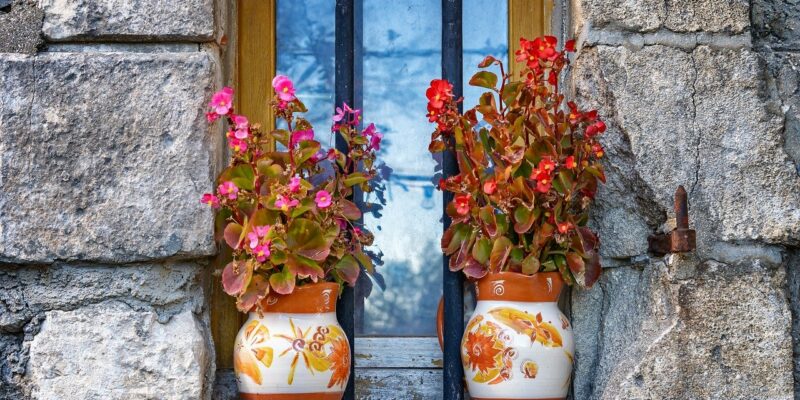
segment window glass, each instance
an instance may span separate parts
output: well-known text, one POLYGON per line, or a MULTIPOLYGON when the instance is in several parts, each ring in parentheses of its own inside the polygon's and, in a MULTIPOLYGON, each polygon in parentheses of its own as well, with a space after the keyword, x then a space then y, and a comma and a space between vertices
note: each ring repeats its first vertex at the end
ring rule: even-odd
POLYGON ((313 125, 319 139, 324 142, 329 135, 334 106, 334 53, 335 31, 335 2, 330 0, 307 0, 303 1, 277 1, 277 73, 289 76, 294 82, 297 96, 305 103, 309 111, 305 116, 313 125))
POLYGON ((435 336, 435 311, 442 288, 442 256, 438 246, 441 233, 442 196, 432 184, 436 163, 431 157, 427 148, 433 126, 425 119, 427 103, 425 92, 430 80, 441 76, 441 3, 422 0, 395 2, 364 0, 361 9, 362 46, 361 51, 363 81, 362 92, 365 121, 374 121, 384 136, 380 157, 393 171, 386 185, 386 203, 379 221, 367 215, 364 220, 376 236, 375 244, 383 253, 384 266, 379 269, 385 281, 385 289, 374 287, 371 294, 364 302, 364 314, 358 332, 363 335, 404 335, 435 336))
MULTIPOLYGON (((463 70, 465 107, 471 107, 477 104, 480 95, 484 93, 487 89, 470 86, 468 83, 471 77, 479 70, 477 66, 486 56, 490 55, 502 61, 508 73, 508 3, 500 0, 490 7, 486 6, 485 0, 463 0, 463 13, 462 17, 463 31, 463 70)), ((492 66, 488 70, 500 76, 498 66, 492 66)))

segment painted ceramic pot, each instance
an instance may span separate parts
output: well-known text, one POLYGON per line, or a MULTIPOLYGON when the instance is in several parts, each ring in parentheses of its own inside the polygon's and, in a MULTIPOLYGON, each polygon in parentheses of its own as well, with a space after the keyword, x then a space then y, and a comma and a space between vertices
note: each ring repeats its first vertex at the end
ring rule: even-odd
POLYGON ((340 400, 349 378, 350 368, 350 346, 346 336, 336 318, 336 302, 339 288, 337 283, 317 283, 296 288, 291 295, 270 294, 263 301, 263 307, 266 311, 260 316, 252 311, 237 336, 234 349, 234 368, 241 400, 340 400))
POLYGON ((573 364, 574 344, 571 324, 558 308, 557 301, 564 285, 563 279, 558 272, 538 273, 531 276, 510 272, 490 273, 476 283, 477 306, 465 329, 461 344, 461 357, 468 389, 472 400, 495 399, 565 399, 569 388, 573 364))

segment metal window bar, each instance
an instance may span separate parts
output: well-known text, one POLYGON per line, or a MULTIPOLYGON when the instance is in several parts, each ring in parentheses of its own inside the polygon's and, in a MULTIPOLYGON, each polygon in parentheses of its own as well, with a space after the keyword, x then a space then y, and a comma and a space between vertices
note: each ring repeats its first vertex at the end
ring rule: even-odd
MULTIPOLYGON (((444 361, 443 366, 443 400, 463 400, 464 396, 463 383, 463 369, 460 356, 460 344, 464 329, 463 320, 463 307, 464 278, 462 273, 449 271, 449 257, 445 256, 443 260, 443 287, 444 309, 443 344, 444 361)), ((456 98, 463 96, 462 58, 463 54, 462 31, 462 0, 442 0, 442 77, 453 84, 453 92, 456 98)), ((448 151, 443 154, 443 175, 447 177, 459 173, 454 153, 448 151)), ((453 199, 452 193, 444 192, 443 207, 443 215, 444 229, 448 228, 452 222, 445 212, 447 204, 453 199)), ((462 111, 461 104, 458 111, 462 111)))
MULTIPOLYGON (((355 0, 336 0, 335 31, 335 73, 334 77, 335 93, 335 104, 340 105, 344 102, 353 105, 355 98, 354 84, 355 78, 355 0)), ((355 343, 354 339, 355 325, 354 311, 355 307, 355 289, 345 286, 337 306, 337 317, 350 343, 350 378, 344 392, 343 400, 355 400, 355 364, 354 353, 355 343)), ((338 151, 347 152, 347 145, 343 138, 337 135, 335 144, 338 151)))

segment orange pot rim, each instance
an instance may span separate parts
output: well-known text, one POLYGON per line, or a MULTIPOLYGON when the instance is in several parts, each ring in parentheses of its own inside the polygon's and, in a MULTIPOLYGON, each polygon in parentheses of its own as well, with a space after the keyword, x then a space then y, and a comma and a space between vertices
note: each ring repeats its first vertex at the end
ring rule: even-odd
POLYGON ((502 301, 541 302, 554 302, 558 300, 565 283, 560 272, 539 272, 532 275, 527 275, 516 272, 505 271, 501 272, 491 272, 475 282, 477 300, 502 301))
POLYGON ((295 287, 292 293, 286 295, 282 295, 271 291, 261 302, 261 310, 265 313, 303 313, 307 314, 335 312, 339 289, 339 284, 334 282, 318 282, 295 287))

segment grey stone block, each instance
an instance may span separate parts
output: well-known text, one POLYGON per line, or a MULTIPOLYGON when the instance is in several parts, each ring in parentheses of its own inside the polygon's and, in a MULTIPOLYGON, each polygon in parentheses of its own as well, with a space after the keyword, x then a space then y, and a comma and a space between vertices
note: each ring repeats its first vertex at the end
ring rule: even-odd
POLYGON ((31 57, 9 54, 0 55, 0 138, 0 259, 12 262, 48 263, 57 260, 124 262, 171 257, 203 257, 214 253, 212 212, 198 201, 203 192, 211 191, 217 140, 211 135, 204 117, 204 109, 212 87, 214 64, 205 52, 189 53, 46 53, 31 57))
POLYGON ((22 53, 31 54, 36 52, 43 42, 41 31, 43 15, 42 11, 36 6, 35 0, 15 0, 11 1, 0 2, 0 45, 0 53, 22 53))
POLYGON ((142 39, 208 41, 214 36, 214 0, 81 0, 39 0, 39 4, 44 13, 43 33, 49 40, 86 39, 120 39, 127 40, 142 39))
POLYGON ((791 319, 785 291, 786 279, 784 267, 764 267, 758 263, 736 266, 672 257, 666 261, 656 260, 643 269, 624 267, 607 270, 591 292, 573 291, 572 316, 577 346, 574 391, 575 399, 749 399, 753 398, 788 399, 793 398, 791 319))
POLYGON ((135 311, 122 304, 109 303, 81 308, 73 311, 51 311, 46 313, 40 331, 30 343, 30 358, 26 375, 33 385, 33 397, 41 400, 132 399, 177 399, 196 400, 204 397, 205 373, 211 361, 201 325, 190 311, 184 311, 165 323, 159 322, 156 313, 135 311))

